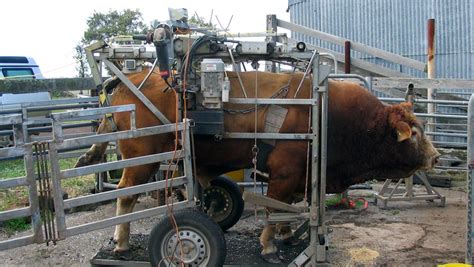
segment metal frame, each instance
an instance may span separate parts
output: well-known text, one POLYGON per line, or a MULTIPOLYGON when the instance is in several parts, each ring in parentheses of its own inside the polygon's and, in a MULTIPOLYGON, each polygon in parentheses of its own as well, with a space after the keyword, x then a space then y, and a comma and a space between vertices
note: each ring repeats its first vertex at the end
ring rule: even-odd
MULTIPOLYGON (((166 188, 166 181, 159 181, 147 184, 65 200, 62 199, 61 180, 72 177, 126 167, 164 161, 173 159, 173 152, 167 152, 114 162, 105 163, 74 169, 60 170, 58 149, 69 149, 93 143, 175 132, 176 128, 181 133, 181 137, 185 142, 182 149, 178 151, 175 158, 183 160, 184 165, 183 175, 174 179, 171 187, 186 185, 188 189, 188 200, 173 203, 173 209, 178 209, 195 206, 194 192, 195 182, 192 171, 190 140, 190 122, 186 121, 175 124, 151 127, 106 134, 70 139, 64 139, 62 132, 62 123, 68 119, 86 117, 92 114, 97 115, 102 115, 113 112, 130 112, 132 121, 134 121, 134 105, 127 105, 70 112, 57 113, 52 115, 53 121, 54 139, 43 143, 49 149, 45 151, 51 170, 45 170, 50 177, 51 189, 50 193, 53 199, 54 207, 53 233, 46 233, 41 230, 42 222, 40 218, 40 208, 38 194, 37 181, 39 174, 34 170, 35 163, 33 147, 34 143, 28 143, 10 148, 0 149, 0 156, 24 155, 27 176, 0 181, 0 188, 8 188, 20 186, 28 186, 30 203, 28 207, 0 212, 0 220, 4 221, 9 219, 28 216, 32 216, 32 224, 33 234, 0 242, 0 250, 4 250, 35 243, 60 240, 70 236, 148 217, 163 214, 169 209, 165 206, 160 206, 123 215, 71 227, 66 226, 65 209, 116 198, 121 196, 132 195, 166 188), (52 235, 52 239, 47 238, 52 235)), ((14 121, 21 122, 17 115, 14 121)), ((6 120, 9 124, 13 120, 6 120)))
POLYGON ((468 189, 467 194, 468 198, 467 203, 467 211, 466 240, 466 244, 465 263, 472 264, 473 262, 472 240, 474 232, 473 223, 473 217, 474 195, 474 94, 472 94, 469 101, 468 110, 468 176, 467 185, 468 189))

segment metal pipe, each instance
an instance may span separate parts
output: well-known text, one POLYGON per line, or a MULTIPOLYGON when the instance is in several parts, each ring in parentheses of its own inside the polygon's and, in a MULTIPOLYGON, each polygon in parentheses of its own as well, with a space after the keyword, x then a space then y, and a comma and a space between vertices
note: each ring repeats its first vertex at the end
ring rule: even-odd
MULTIPOLYGON (((26 107, 27 112, 47 111, 58 110, 69 109, 73 109, 91 107, 98 107, 98 103, 86 103, 82 104, 64 105, 53 106, 41 107, 26 107)), ((10 109, 0 110, 0 114, 5 114, 18 113, 22 112, 22 108, 14 108, 10 109)))
MULTIPOLYGON (((313 64, 313 62, 315 58, 318 53, 318 51, 316 50, 314 50, 313 54, 302 77, 294 95, 293 98, 297 98, 296 97, 300 90, 305 79, 309 72, 312 68, 313 64)), ((319 62, 318 63, 319 65, 319 62)))
MULTIPOLYGON (((419 113, 415 113, 415 116, 419 117, 434 118, 443 118, 460 119, 467 119, 467 116, 453 115, 439 114, 435 114, 419 113)), ((431 125, 435 125, 437 123, 431 123, 431 125)))
MULTIPOLYGON (((245 98, 248 98, 242 80, 240 76, 239 71, 237 71, 237 66, 235 62, 231 48, 228 48, 228 52, 232 62, 233 66, 236 71, 237 76, 241 87, 241 90, 245 98)), ((256 95, 255 97, 257 97, 256 95)))
POLYGON ((363 82, 366 88, 369 89, 372 87, 370 85, 366 78, 360 75, 356 74, 329 74, 328 77, 328 79, 357 79, 363 82))
MULTIPOLYGON (((428 59, 427 68, 427 75, 430 79, 436 77, 435 66, 435 19, 428 19, 427 41, 428 45, 428 50, 427 54, 428 56, 427 61, 428 59)), ((435 89, 431 88, 427 88, 427 99, 432 101, 435 97, 435 89)), ((433 114, 436 112, 436 106, 430 103, 427 108, 428 113, 433 114)), ((435 127, 429 125, 427 129, 429 131, 435 131, 435 127)), ((429 122, 434 122, 434 119, 429 119, 429 122)))
POLYGON ((439 147, 449 147, 466 148, 467 146, 467 144, 465 143, 452 142, 440 141, 433 141, 431 142, 439 147))
MULTIPOLYGON (((236 184, 240 187, 252 187, 254 186, 254 182, 239 182, 236 184)), ((262 186, 264 187, 268 185, 268 183, 264 182, 257 182, 257 185, 258 187, 262 186)))
POLYGON ((426 135, 435 136, 441 136, 458 137, 467 137, 467 134, 454 133, 438 132, 425 132, 426 135))
POLYGON ((472 257, 472 239, 473 223, 472 218, 474 195, 473 187, 474 179, 474 135, 474 95, 469 99, 468 112, 468 126, 469 131, 468 138, 468 145, 467 147, 468 151, 467 156, 468 154, 468 192, 467 215, 467 226, 466 247, 465 262, 469 264, 473 264, 472 257))
POLYGON ((344 52, 345 59, 344 66, 344 70, 346 74, 352 73, 351 72, 351 42, 349 41, 345 41, 344 52))
MULTIPOLYGON (((455 104, 467 106, 468 105, 468 101, 448 100, 437 100, 419 99, 415 99, 414 101, 417 103, 426 103, 445 104, 455 104)), ((389 102, 404 102, 405 100, 406 99, 400 98, 380 97, 379 100, 389 102)))
POLYGON ((150 76, 155 68, 158 61, 158 56, 154 61, 151 67, 149 72, 148 72, 146 76, 140 84, 137 89, 140 90, 142 86, 143 86, 150 76))
MULTIPOLYGON (((313 105, 311 110, 312 114, 311 118, 312 120, 311 125, 313 130, 312 135, 312 146, 311 173, 311 189, 310 222, 310 246, 313 250, 311 260, 311 265, 316 267, 317 259, 317 252, 319 244, 318 240, 319 218, 319 179, 319 171, 320 173, 319 164, 320 126, 319 105, 313 105)), ((313 63, 312 98, 319 103, 320 97, 318 92, 319 86, 319 73, 318 69, 319 65, 319 55, 315 63, 313 63)))

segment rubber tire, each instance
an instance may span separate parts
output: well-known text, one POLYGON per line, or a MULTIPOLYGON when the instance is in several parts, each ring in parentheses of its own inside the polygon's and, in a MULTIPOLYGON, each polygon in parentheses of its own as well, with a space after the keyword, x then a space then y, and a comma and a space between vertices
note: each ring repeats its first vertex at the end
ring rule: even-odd
MULTIPOLYGON (((214 218, 211 217, 222 229, 224 232, 236 224, 240 219, 242 215, 244 208, 244 203, 240 189, 237 184, 233 181, 229 179, 222 176, 220 176, 210 181, 211 187, 204 190, 204 194, 205 193, 216 187, 225 190, 228 194, 232 203, 232 208, 228 216, 218 221, 214 218)), ((205 207, 209 208, 209 204, 207 199, 203 196, 203 203, 205 207)))
MULTIPOLYGON (((218 225, 204 213, 195 209, 185 209, 174 212, 174 217, 179 229, 188 229, 190 228, 194 231, 199 232, 200 235, 209 246, 209 261, 205 266, 223 266, 224 264, 227 252, 224 234, 218 225)), ((167 214, 155 225, 150 234, 148 247, 150 262, 153 267, 158 266, 157 264, 160 263, 159 267, 168 265, 162 260, 164 255, 162 255, 161 250, 162 246, 166 245, 164 240, 167 235, 176 233, 171 223, 171 217, 167 214)))

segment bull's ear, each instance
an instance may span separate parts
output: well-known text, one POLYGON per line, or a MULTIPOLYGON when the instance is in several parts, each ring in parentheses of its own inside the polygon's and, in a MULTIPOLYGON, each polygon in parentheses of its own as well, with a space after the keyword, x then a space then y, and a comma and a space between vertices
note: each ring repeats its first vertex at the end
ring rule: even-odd
POLYGON ((397 135, 397 141, 400 142, 401 142, 410 138, 412 134, 411 128, 410 127, 406 122, 400 121, 396 123, 395 128, 397 135))

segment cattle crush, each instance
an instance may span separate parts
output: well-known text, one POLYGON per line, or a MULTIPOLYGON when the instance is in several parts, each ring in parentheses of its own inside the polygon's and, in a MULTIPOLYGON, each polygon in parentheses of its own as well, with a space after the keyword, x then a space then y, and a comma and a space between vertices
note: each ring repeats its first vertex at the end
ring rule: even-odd
MULTIPOLYGON (((305 140, 311 142, 311 193, 309 206, 297 207, 256 194, 245 192, 243 198, 247 202, 281 211, 268 216, 268 224, 291 222, 298 218, 306 221, 297 232, 309 229, 309 244, 300 254, 296 256, 289 266, 317 266, 327 264, 327 235, 329 230, 325 222, 326 198, 326 149, 328 100, 327 91, 329 79, 355 79, 360 81, 371 91, 374 81, 361 76, 331 73, 331 67, 323 63, 325 58, 336 61, 333 55, 304 47, 305 43, 299 43, 293 48, 285 34, 269 33, 257 36, 267 38, 266 42, 254 42, 236 41, 228 35, 213 35, 203 29, 192 29, 205 33, 199 37, 176 36, 178 32, 190 30, 182 18, 175 17, 166 23, 159 25, 153 35, 118 37, 108 42, 99 41, 86 49, 97 88, 101 93, 101 107, 71 112, 55 113, 51 114, 53 139, 37 142, 25 142, 22 115, 1 116, 0 125, 13 125, 15 147, 0 149, 0 157, 24 156, 26 176, 0 182, 0 188, 23 186, 29 187, 30 206, 0 213, 2 220, 28 216, 32 218, 32 235, 0 242, 0 250, 8 249, 34 243, 53 243, 71 236, 158 215, 168 216, 152 232, 149 240, 161 240, 149 244, 149 250, 160 252, 150 256, 154 265, 171 255, 175 256, 168 264, 186 263, 190 266, 200 266, 212 263, 211 258, 225 257, 225 252, 214 249, 222 247, 223 233, 214 221, 192 208, 201 208, 211 215, 221 212, 211 200, 205 203, 203 195, 210 193, 201 189, 196 179, 193 160, 193 135, 207 135, 216 138, 235 139, 260 140, 305 140), (311 77, 311 99, 250 98, 246 96, 245 87, 241 86, 245 97, 233 98, 228 96, 229 85, 225 72, 226 64, 237 70, 246 66, 243 62, 252 62, 252 66, 258 70, 259 61, 266 61, 267 69, 274 68, 277 63, 291 66, 291 71, 302 71, 304 75, 302 81, 311 77), (161 76, 165 79, 177 74, 172 72, 185 67, 173 65, 176 57, 189 56, 190 50, 203 59, 200 67, 193 66, 187 86, 195 99, 182 98, 187 92, 177 91, 181 98, 181 105, 188 100, 191 105, 203 107, 190 111, 186 117, 180 114, 176 124, 172 122, 139 91, 150 75, 139 85, 133 84, 125 74, 140 71, 143 63, 152 61, 152 68, 159 66, 161 76), (180 148, 155 154, 71 169, 61 170, 58 161, 58 153, 93 144, 170 133, 174 133, 180 148), (278 133, 281 122, 276 111, 272 122, 278 130, 261 132, 225 132, 224 124, 223 103, 229 103, 256 110, 263 105, 281 106, 300 105, 310 107, 312 132, 306 133, 278 133), (62 198, 61 180, 88 174, 104 172, 159 162, 163 163, 161 169, 165 174, 163 179, 145 184, 66 200, 62 198), (68 226, 65 210, 75 207, 158 190, 170 190, 185 186, 187 195, 186 199, 81 225, 68 226), (136 124, 136 105, 108 106, 107 87, 101 78, 102 63, 164 124, 140 129, 136 124), (113 113, 129 113, 130 130, 81 137, 65 138, 63 128, 71 121, 79 121, 92 116, 104 116, 109 119, 113 113), (183 238, 189 245, 184 252, 166 248, 179 241, 182 234, 191 234, 193 238, 183 238), (178 233, 171 224, 171 214, 183 222, 178 233), (153 43, 155 51, 148 51, 143 44, 132 45, 136 40, 153 43), (193 224, 191 220, 200 220, 200 225, 193 224), (175 174, 172 180, 169 172, 175 174)), ((119 261, 99 261, 94 264, 116 265, 127 264, 119 261)), ((429 199, 442 199, 441 195, 433 189, 429 199)))

